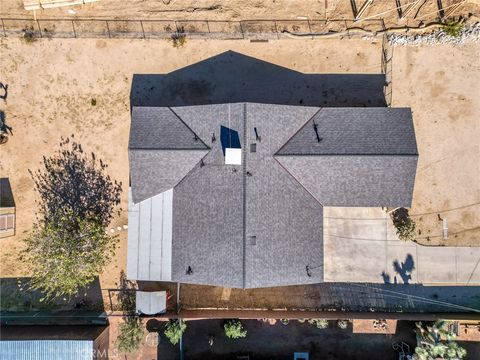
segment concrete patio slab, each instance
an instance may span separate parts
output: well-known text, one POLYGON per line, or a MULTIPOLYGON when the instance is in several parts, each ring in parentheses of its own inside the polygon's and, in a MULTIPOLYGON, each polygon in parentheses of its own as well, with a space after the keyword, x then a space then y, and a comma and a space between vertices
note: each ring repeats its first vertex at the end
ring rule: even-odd
POLYGON ((453 283, 457 283, 457 269, 456 262, 457 260, 455 248, 449 247, 432 247, 418 246, 417 250, 418 252, 418 279, 419 283, 445 283, 449 284, 453 283))
POLYGON ((412 242, 404 242, 398 239, 395 229, 389 215, 380 208, 354 208, 324 207, 324 244, 325 282, 354 282, 441 285, 480 285, 480 247, 453 247, 425 246, 412 242))
POLYGON ((476 284, 480 283, 480 255, 478 255, 477 248, 459 247, 456 248, 457 266, 457 282, 467 285, 476 284), (462 262, 460 266, 458 266, 458 261, 462 262))

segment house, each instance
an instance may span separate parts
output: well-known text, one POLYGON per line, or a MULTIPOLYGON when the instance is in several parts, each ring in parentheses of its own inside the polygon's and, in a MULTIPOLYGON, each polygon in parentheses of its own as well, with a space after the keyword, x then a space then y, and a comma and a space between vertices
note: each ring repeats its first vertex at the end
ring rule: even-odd
POLYGON ((238 288, 252 288, 316 283, 323 282, 324 247, 323 242, 323 207, 407 207, 411 205, 418 156, 411 111, 407 108, 329 108, 251 103, 232 103, 175 107, 133 107, 129 144, 130 182, 127 278, 134 280, 170 281, 238 288))

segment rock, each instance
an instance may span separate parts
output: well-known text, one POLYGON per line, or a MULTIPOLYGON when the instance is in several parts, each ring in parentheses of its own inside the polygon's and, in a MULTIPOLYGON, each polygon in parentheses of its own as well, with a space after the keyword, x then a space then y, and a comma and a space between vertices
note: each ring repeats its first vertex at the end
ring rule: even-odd
POLYGON ((476 42, 480 40, 480 22, 470 25, 465 25, 457 36, 450 35, 443 29, 439 29, 427 34, 405 35, 392 33, 387 35, 391 45, 414 45, 412 46, 424 45, 447 44, 460 45, 469 42, 476 42))

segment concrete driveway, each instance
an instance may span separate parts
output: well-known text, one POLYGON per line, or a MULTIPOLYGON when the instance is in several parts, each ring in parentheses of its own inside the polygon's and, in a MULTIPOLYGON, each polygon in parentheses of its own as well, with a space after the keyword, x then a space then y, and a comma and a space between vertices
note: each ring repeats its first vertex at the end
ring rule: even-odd
POLYGON ((395 229, 389 215, 380 208, 352 208, 324 207, 324 266, 326 282, 352 282, 413 284, 480 285, 480 247, 462 247, 424 246, 411 242, 404 242, 398 239, 395 229))

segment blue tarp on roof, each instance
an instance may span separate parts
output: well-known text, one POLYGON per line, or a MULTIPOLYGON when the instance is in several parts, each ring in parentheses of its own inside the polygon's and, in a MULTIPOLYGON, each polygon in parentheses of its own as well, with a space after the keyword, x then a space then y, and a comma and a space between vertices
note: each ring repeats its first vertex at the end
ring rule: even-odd
POLYGON ((89 340, 9 340, 7 341, 0 341, 0 358, 3 360, 75 360, 93 360, 93 341, 89 340))

